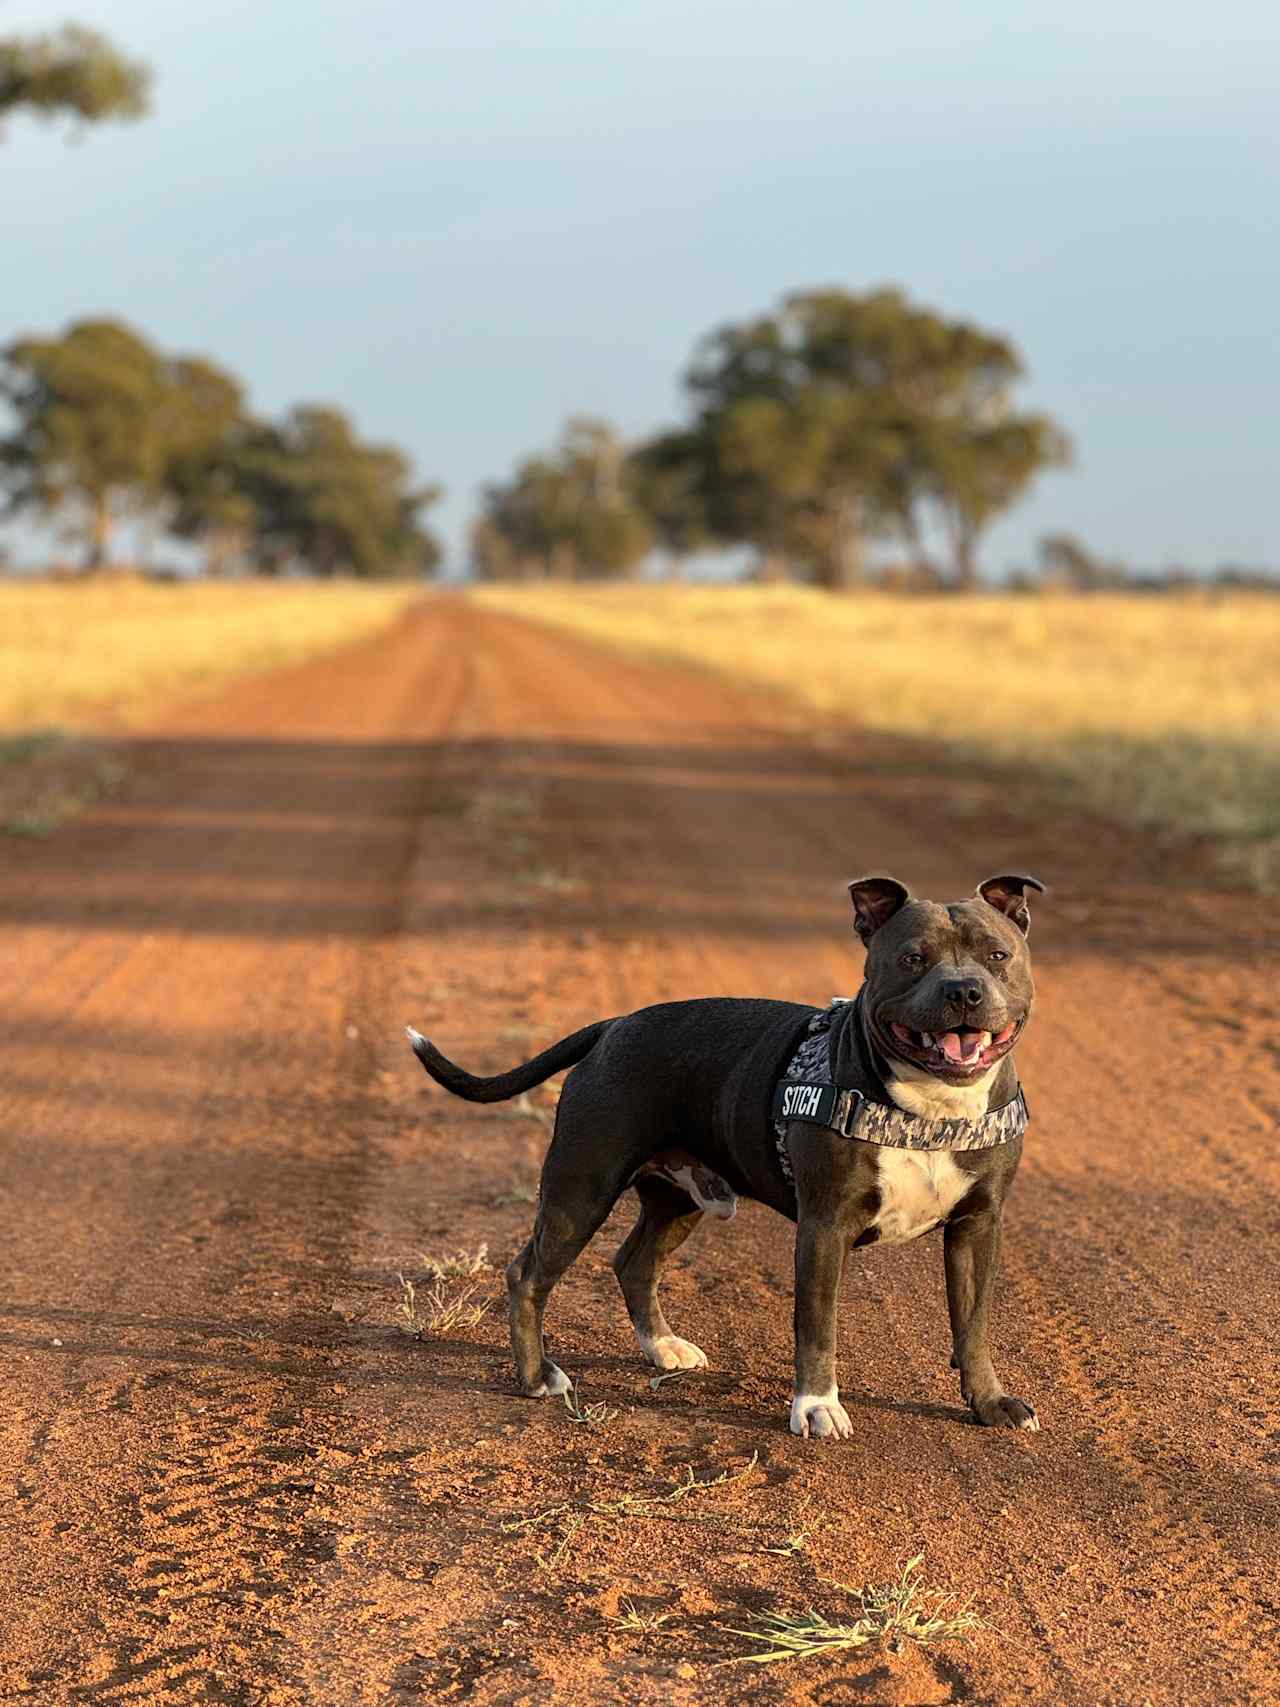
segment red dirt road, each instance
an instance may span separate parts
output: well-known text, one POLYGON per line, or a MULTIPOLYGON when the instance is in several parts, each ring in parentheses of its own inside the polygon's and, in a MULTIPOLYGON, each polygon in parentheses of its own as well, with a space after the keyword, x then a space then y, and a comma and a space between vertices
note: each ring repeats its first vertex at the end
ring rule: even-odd
POLYGON ((693 674, 626 664, 572 640, 441 599, 342 657, 262 678, 177 715, 138 748, 133 792, 39 843, 0 846, 3 1406, 0 1410, 0 1700, 42 1703, 779 1702, 1259 1703, 1280 1701, 1277 1310, 1280 1067, 1271 1020, 1280 945, 1273 906, 1219 891, 1191 853, 1053 808, 1018 778, 979 774, 915 743, 786 729, 784 714, 693 674), (630 1219, 622 1208, 551 1300, 552 1353, 615 1418, 595 1429, 515 1395, 499 1304, 476 1326, 414 1340, 396 1326, 400 1271, 422 1280, 422 1252, 486 1243, 497 1269, 526 1236, 550 1099, 479 1110, 429 1088, 399 1036, 410 1019, 475 1070, 505 1067, 587 1020, 659 999, 724 992, 823 1001, 859 978, 842 882, 866 868, 889 868, 925 893, 961 894, 992 870, 1030 869, 1052 884, 1033 927, 1041 1006, 1019 1056, 1035 1119, 1011 1208, 995 1345, 1008 1384, 1038 1404, 1045 1431, 1021 1436, 968 1426, 951 1376, 937 1237, 856 1260, 842 1302, 841 1373, 856 1438, 819 1446, 788 1435, 791 1228, 761 1208, 700 1232, 675 1258, 665 1295, 672 1326, 707 1349, 711 1370, 650 1388, 606 1262, 630 1219), (750 1646, 728 1630, 767 1609, 849 1609, 837 1584, 884 1580, 922 1549, 929 1583, 969 1597, 991 1626, 966 1646, 713 1669, 750 1646), (646 1635, 615 1623, 622 1599, 668 1620, 646 1635), (687 1468, 722 1487, 626 1511, 679 1485, 687 1468))

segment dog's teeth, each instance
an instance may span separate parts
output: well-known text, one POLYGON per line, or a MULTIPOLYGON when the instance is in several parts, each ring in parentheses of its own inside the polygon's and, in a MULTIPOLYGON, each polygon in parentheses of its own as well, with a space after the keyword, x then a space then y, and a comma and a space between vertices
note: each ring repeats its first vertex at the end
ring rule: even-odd
POLYGON ((921 1036, 924 1046, 931 1048, 934 1046, 934 1038, 932 1033, 922 1031, 921 1036))
POLYGON ((992 1042, 992 1034, 988 1031, 983 1031, 980 1037, 980 1049, 985 1050, 991 1046, 992 1042))

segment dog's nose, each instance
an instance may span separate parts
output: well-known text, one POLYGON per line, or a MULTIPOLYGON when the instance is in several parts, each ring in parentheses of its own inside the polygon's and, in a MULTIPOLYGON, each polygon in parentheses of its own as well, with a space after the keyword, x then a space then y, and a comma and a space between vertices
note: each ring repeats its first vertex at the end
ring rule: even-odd
POLYGON ((977 1007, 982 1003, 984 994, 982 985, 974 979, 959 979, 945 982, 942 989, 943 998, 948 1003, 967 1008, 977 1007))

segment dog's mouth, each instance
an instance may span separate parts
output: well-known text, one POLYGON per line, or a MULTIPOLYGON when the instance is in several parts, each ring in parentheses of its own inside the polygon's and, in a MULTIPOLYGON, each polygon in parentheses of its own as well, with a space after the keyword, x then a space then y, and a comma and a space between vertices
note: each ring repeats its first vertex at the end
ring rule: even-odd
POLYGON ((897 1022, 890 1022, 889 1029, 896 1054, 940 1076, 957 1078, 973 1076, 988 1069, 1014 1046, 1023 1023, 1020 1019, 1010 1023, 996 1033, 970 1026, 935 1032, 914 1030, 897 1022))

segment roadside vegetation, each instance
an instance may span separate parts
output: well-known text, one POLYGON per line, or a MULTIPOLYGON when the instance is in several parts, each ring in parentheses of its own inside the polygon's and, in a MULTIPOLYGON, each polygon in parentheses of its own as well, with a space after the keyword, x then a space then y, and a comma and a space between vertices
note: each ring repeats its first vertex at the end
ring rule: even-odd
POLYGON ((694 664, 782 696, 801 713, 943 742, 959 757, 1038 767, 1083 799, 1132 822, 1165 824, 1219 838, 1251 878, 1264 884, 1280 877, 1280 703, 1273 686, 1280 672, 1280 598, 1246 594, 930 597, 900 598, 876 591, 840 600, 811 588, 742 586, 542 587, 481 588, 475 596, 485 605, 555 624, 633 655, 694 664))
POLYGON ((76 582, 0 582, 0 832, 43 838, 83 807, 127 788, 127 761, 112 737, 146 719, 168 703, 207 690, 242 674, 286 665, 348 644, 390 623, 418 594, 404 585, 266 583, 166 585, 113 577, 76 582))
POLYGON ((414 586, 335 583, 156 584, 114 577, 73 582, 0 581, 0 731, 20 732, 86 722, 93 726, 130 724, 177 697, 200 691, 243 673, 291 663, 345 645, 386 625, 420 594, 414 586))

